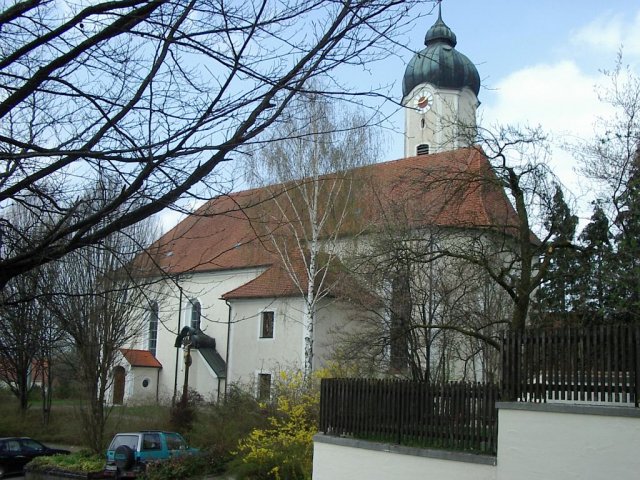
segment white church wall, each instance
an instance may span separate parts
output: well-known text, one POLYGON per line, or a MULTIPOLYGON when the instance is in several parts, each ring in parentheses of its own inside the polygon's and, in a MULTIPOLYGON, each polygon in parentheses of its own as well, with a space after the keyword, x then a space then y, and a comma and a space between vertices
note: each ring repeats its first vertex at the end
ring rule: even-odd
MULTIPOLYGON (((178 331, 191 322, 191 306, 190 299, 197 299, 201 305, 201 330, 216 340, 216 348, 222 358, 226 358, 227 344, 227 329, 229 310, 227 304, 221 298, 223 294, 252 280, 264 271, 264 267, 230 271, 202 272, 179 276, 173 279, 160 281, 154 288, 155 292, 150 293, 150 297, 156 298, 159 306, 159 320, 156 357, 162 365, 159 383, 159 398, 162 403, 170 401, 174 393, 174 387, 177 379, 177 392, 181 394, 184 377, 184 364, 182 348, 178 352, 178 368, 176 377, 176 349, 174 345, 178 331)), ((190 385, 206 397, 217 396, 218 381, 213 372, 197 352, 193 355, 194 365, 190 371, 190 385)), ((146 326, 144 332, 139 338, 137 348, 148 349, 148 335, 146 326)))
POLYGON ((304 364, 304 337, 302 324, 303 302, 301 298, 294 298, 237 300, 232 301, 232 314, 230 336, 229 382, 238 382, 242 384, 254 384, 259 373, 268 373, 273 374, 284 369, 302 369, 304 364), (260 338, 261 315, 263 311, 274 311, 274 327, 273 338, 260 338))

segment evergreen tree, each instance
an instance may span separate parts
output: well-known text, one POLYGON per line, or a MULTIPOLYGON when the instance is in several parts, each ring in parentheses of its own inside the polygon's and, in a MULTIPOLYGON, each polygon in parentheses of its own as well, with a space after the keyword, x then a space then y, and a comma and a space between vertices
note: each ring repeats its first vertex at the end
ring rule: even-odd
POLYGON ((575 304, 583 319, 587 322, 609 320, 611 311, 611 296, 613 268, 613 247, 609 221, 599 202, 594 202, 594 210, 590 221, 581 232, 579 240, 584 247, 576 257, 575 276, 575 304))
POLYGON ((576 253, 572 245, 578 220, 577 216, 573 215, 565 200, 561 187, 557 185, 550 206, 545 224, 547 230, 555 236, 554 243, 556 247, 548 268, 546 279, 537 291, 536 298, 536 309, 538 316, 537 322, 542 322, 564 320, 573 309, 575 281, 575 261, 576 253))
POLYGON ((616 222, 619 232, 615 237, 616 249, 614 268, 613 300, 619 321, 629 322, 640 320, 640 150, 636 149, 625 190, 620 197, 618 212, 616 222))

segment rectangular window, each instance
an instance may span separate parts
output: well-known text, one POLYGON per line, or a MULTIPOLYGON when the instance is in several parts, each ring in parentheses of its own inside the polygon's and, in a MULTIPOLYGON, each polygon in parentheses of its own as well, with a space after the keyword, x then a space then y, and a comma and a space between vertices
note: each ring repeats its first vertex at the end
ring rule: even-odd
POLYGON ((261 315, 261 321, 260 338, 273 338, 274 334, 274 311, 264 311, 261 315))
POLYGON ((258 375, 258 400, 262 401, 266 401, 270 400, 271 394, 271 374, 266 374, 262 373, 258 375))

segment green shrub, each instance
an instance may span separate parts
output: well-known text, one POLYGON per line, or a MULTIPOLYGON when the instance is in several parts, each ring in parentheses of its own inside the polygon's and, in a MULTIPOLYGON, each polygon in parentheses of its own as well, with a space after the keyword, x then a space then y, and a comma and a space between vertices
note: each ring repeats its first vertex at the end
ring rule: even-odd
POLYGON ((286 480, 305 480, 311 478, 312 468, 313 436, 317 431, 317 414, 319 402, 319 391, 313 383, 306 381, 300 372, 292 373, 282 372, 279 379, 275 382, 276 406, 274 413, 268 418, 269 423, 267 427, 254 429, 248 436, 239 442, 237 456, 232 463, 233 472, 240 478, 286 480))
POLYGON ((243 387, 236 385, 230 385, 224 401, 204 407, 198 410, 198 421, 194 423, 193 428, 188 436, 189 442, 207 450, 220 466, 218 470, 222 471, 224 464, 233 458, 232 452, 236 450, 239 441, 247 436, 254 429, 267 427, 270 409, 258 403, 252 394, 247 392, 243 387))
POLYGON ((93 454, 87 451, 80 451, 65 455, 57 455, 46 457, 37 457, 29 463, 29 469, 34 470, 45 471, 55 469, 81 473, 96 472, 104 470, 105 464, 105 458, 101 455, 93 454))
POLYGON ((212 468, 211 464, 214 462, 210 455, 204 454, 199 455, 191 455, 173 458, 169 460, 153 462, 148 463, 143 479, 148 480, 166 480, 185 479, 197 476, 201 476, 211 472, 212 468))

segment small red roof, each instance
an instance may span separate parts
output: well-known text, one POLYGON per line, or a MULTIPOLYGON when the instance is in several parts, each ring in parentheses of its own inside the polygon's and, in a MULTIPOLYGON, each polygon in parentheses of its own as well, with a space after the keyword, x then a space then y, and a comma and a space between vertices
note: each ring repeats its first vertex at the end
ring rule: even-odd
POLYGON ((151 352, 146 350, 124 349, 119 349, 129 364, 133 367, 141 367, 162 368, 161 363, 153 356, 151 352))

